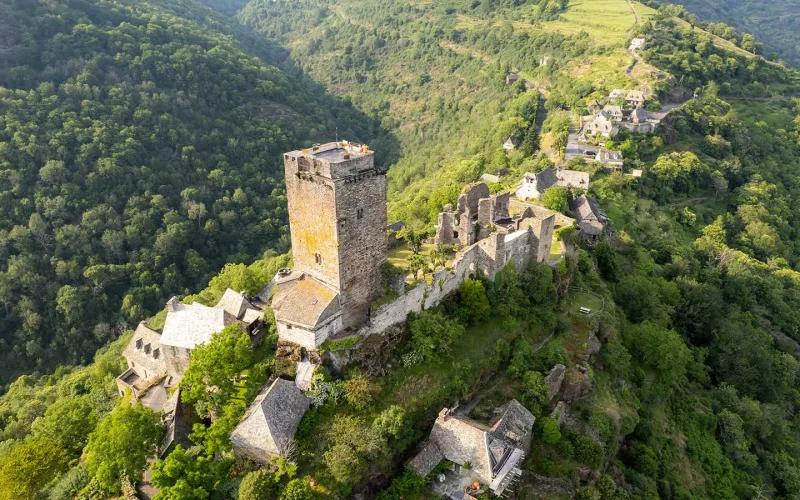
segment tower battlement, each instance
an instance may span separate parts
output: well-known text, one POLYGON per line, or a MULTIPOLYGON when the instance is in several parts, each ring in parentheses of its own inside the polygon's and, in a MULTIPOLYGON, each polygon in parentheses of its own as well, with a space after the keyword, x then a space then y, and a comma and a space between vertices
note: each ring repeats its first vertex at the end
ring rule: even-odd
POLYGON ((299 173, 305 172, 331 179, 340 179, 365 173, 375 169, 374 164, 374 153, 365 145, 351 143, 346 141, 315 145, 311 148, 284 153, 284 160, 288 173, 290 169, 299 173))

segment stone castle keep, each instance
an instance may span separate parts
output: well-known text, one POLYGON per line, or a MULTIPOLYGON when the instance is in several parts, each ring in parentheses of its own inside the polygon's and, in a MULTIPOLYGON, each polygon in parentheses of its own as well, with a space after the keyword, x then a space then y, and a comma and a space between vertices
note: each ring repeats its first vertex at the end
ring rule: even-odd
POLYGON ((374 154, 363 146, 354 146, 347 143, 329 143, 306 150, 285 153, 284 158, 294 269, 290 274, 279 276, 273 304, 280 337, 305 346, 318 346, 327 338, 340 332, 357 328, 368 322, 371 303, 381 295, 381 268, 387 258, 386 233, 386 175, 374 168, 374 154))
POLYGON ((385 174, 375 169, 373 152, 365 146, 342 142, 334 142, 284 154, 285 171, 294 269, 281 271, 274 279, 275 291, 272 303, 280 339, 314 350, 329 338, 365 337, 383 333, 391 327, 405 321, 407 314, 438 305, 444 297, 456 291, 464 279, 481 271, 490 278, 511 261, 519 270, 533 261, 545 261, 550 251, 556 216, 538 207, 522 205, 520 213, 512 217, 509 213, 510 193, 491 195, 485 183, 470 184, 459 198, 457 209, 447 206, 439 216, 435 242, 437 246, 454 245, 458 248, 451 267, 435 271, 430 286, 424 280, 406 288, 395 299, 376 308, 371 305, 384 294, 381 277, 388 253, 385 174))

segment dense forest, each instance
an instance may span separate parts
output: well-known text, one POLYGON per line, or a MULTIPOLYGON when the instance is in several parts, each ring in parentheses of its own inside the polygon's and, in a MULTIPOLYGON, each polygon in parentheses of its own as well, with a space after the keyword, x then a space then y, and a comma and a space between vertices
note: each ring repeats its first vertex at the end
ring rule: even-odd
POLYGON ((797 0, 772 0, 768 2, 759 2, 744 0, 686 0, 679 2, 690 12, 705 22, 723 22, 747 33, 751 33, 760 41, 764 43, 764 51, 766 56, 773 54, 795 67, 800 66, 800 22, 798 15, 800 4, 797 0))
MULTIPOLYGON (((195 352, 181 387, 183 403, 194 418, 190 449, 179 446, 152 465, 150 480, 164 499, 248 499, 311 500, 322 498, 432 499, 436 473, 422 478, 403 466, 418 451, 441 407, 472 401, 469 417, 488 424, 496 408, 514 397, 537 417, 533 440, 513 497, 595 500, 662 499, 794 499, 800 489, 800 132, 799 73, 751 53, 757 42, 724 24, 692 19, 674 5, 657 10, 621 0, 602 3, 628 21, 607 17, 604 27, 574 16, 586 3, 549 0, 447 0, 436 2, 362 0, 226 1, 182 1, 71 0, 60 4, 18 1, 0 5, 0 154, 3 185, 0 245, 6 263, 0 276, 5 356, 16 360, 4 377, 61 363, 95 362, 17 378, 0 399, 0 497, 55 500, 113 498, 141 478, 164 429, 154 413, 117 396, 114 379, 125 366, 119 355, 130 336, 125 327, 161 308, 168 294, 213 305, 227 287, 255 292, 289 261, 280 152, 336 134, 367 140, 388 170, 390 217, 429 233, 440 209, 485 172, 509 172, 493 190, 512 188, 522 172, 542 170, 560 160, 570 124, 613 88, 647 88, 649 105, 679 104, 651 135, 623 133, 603 144, 624 154, 626 171, 642 169, 642 178, 603 171, 579 158, 567 165, 592 173, 590 192, 611 220, 606 240, 590 246, 569 229, 560 232, 570 250, 557 264, 502 269, 491 281, 477 274, 440 306, 407 317, 404 335, 391 344, 371 337, 360 345, 362 361, 337 372, 322 367, 313 378, 310 409, 300 423, 291 460, 278 459, 263 468, 234 458, 228 436, 266 379, 294 376, 293 360, 276 356, 274 329, 256 351, 237 328, 226 329, 195 352), (566 365, 563 414, 555 410, 545 375, 556 363, 566 365), (603 301, 594 318, 574 313, 577 289, 603 301), (624 48, 635 34, 648 38, 636 73, 624 48), (501 145, 509 136, 520 139, 520 147, 507 153, 501 145), (524 78, 509 86, 504 78, 512 68, 524 78)), ((425 279, 447 263, 431 261, 419 267, 425 279)), ((323 350, 351 349, 345 341, 326 343, 323 350)))
POLYGON ((377 126, 346 104, 335 100, 286 62, 287 73, 265 61, 286 59, 278 48, 245 36, 234 38, 237 27, 211 11, 193 2, 86 1, 15 1, 0 3, 0 169, 0 302, 0 342, 1 384, 31 369, 51 369, 58 363, 82 363, 91 359, 96 348, 118 336, 120 325, 134 324, 162 307, 168 296, 195 290, 227 262, 249 262, 269 247, 286 252, 288 245, 280 152, 335 135, 364 139, 377 137, 377 126))

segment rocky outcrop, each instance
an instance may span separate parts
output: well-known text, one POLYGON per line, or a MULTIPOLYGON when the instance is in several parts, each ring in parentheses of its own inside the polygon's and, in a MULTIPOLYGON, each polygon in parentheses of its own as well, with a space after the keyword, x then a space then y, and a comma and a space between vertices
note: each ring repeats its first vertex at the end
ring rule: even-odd
POLYGON ((564 378, 560 393, 561 398, 568 404, 578 400, 584 398, 590 394, 592 390, 592 383, 586 371, 575 370, 568 372, 564 378))
POLYGON ((558 395, 565 377, 566 367, 561 364, 556 364, 551 370, 544 380, 550 390, 550 394, 549 401, 551 401, 558 395))
POLYGON ((586 354, 588 358, 594 355, 599 353, 601 348, 601 344, 600 340, 596 337, 594 333, 590 333, 587 343, 587 349, 586 354))

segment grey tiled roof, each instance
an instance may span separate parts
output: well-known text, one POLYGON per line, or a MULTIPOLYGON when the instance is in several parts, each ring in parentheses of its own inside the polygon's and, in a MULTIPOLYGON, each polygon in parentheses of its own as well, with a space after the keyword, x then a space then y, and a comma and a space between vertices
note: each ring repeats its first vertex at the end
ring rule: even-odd
POLYGON ((278 378, 261 392, 256 398, 241 421, 232 432, 230 438, 235 450, 246 450, 246 454, 252 458, 257 459, 271 455, 280 455, 284 453, 287 445, 293 438, 299 423, 310 404, 309 399, 296 386, 294 382, 278 378))
POLYGON ((587 234, 598 235, 602 232, 604 225, 604 218, 600 214, 599 208, 594 199, 582 195, 569 203, 570 210, 576 218, 578 227, 587 234))
POLYGON ((552 168, 549 167, 534 175, 536 176, 537 182, 537 190, 541 192, 557 184, 558 179, 552 168))
POLYGON ((134 362, 136 366, 142 366, 154 375, 157 375, 166 373, 166 365, 163 353, 160 348, 161 344, 161 335, 157 331, 150 329, 143 321, 137 327, 131 340, 123 352, 123 356, 130 362, 134 362))
POLYGON ((236 322, 236 318, 222 309, 214 308, 197 303, 187 305, 183 304, 177 304, 174 311, 168 311, 160 342, 165 345, 191 349, 209 341, 214 333, 221 331, 227 326, 236 322))
POLYGON ((313 329, 341 311, 338 293, 310 276, 303 274, 297 274, 298 278, 279 282, 277 291, 272 302, 276 320, 300 325, 309 329, 313 329))
POLYGON ((237 292, 229 288, 227 288, 225 292, 216 305, 215 308, 222 309, 233 316, 238 319, 242 319, 245 312, 249 309, 255 309, 255 308, 242 293, 237 292))
POLYGON ((408 462, 407 466, 422 476, 426 476, 440 463, 444 456, 435 441, 431 440, 428 440, 422 449, 413 459, 408 462))
POLYGON ((589 189, 589 181, 590 177, 588 173, 574 170, 560 170, 557 175, 558 179, 558 185, 565 187, 572 188, 589 189))

